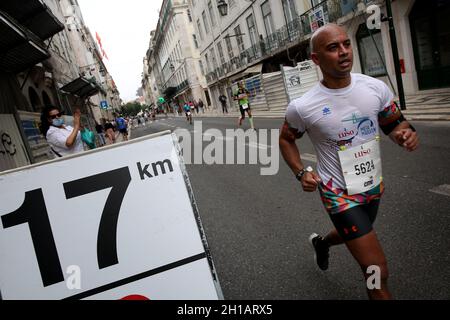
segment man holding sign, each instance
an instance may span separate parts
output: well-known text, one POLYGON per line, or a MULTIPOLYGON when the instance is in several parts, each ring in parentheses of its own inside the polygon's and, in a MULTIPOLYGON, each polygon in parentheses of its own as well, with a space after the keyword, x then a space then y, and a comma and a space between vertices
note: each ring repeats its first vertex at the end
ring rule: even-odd
POLYGON ((319 189, 323 203, 336 229, 324 237, 312 233, 309 239, 315 251, 316 262, 321 270, 328 270, 328 256, 329 248, 334 245, 345 244, 362 269, 367 280, 372 275, 367 272, 375 265, 380 272, 380 286, 374 289, 367 288, 370 299, 390 299, 391 295, 387 287, 388 272, 386 259, 373 227, 384 186, 382 177, 380 151, 380 129, 395 142, 410 152, 418 148, 418 137, 414 129, 404 118, 398 106, 393 100, 394 96, 390 89, 381 81, 364 75, 351 73, 353 62, 353 52, 349 37, 344 29, 334 24, 329 24, 318 29, 311 38, 311 58, 321 68, 324 79, 303 96, 291 102, 286 111, 286 118, 280 137, 280 146, 283 156, 306 192, 313 192, 319 189), (295 140, 300 138, 307 132, 318 154, 317 174, 312 168, 303 166, 295 140))
POLYGON ((239 126, 241 126, 242 122, 245 118, 245 112, 247 112, 249 117, 249 121, 252 129, 254 129, 254 125, 251 111, 249 103, 249 97, 250 93, 245 87, 243 82, 242 81, 238 83, 238 89, 235 94, 233 99, 238 101, 241 114, 241 116, 239 119, 239 126))

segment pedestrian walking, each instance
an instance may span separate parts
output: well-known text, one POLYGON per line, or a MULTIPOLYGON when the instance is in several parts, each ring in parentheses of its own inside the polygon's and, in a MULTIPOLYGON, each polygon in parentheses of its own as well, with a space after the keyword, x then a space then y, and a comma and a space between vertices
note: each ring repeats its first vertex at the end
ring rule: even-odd
POLYGON ((186 116, 187 121, 191 124, 192 124, 192 110, 191 105, 190 107, 188 103, 185 103, 183 108, 186 116))
POLYGON ((353 59, 352 45, 346 32, 343 28, 333 24, 328 24, 318 29, 311 38, 311 58, 320 68, 323 74, 323 80, 300 98, 292 101, 287 108, 285 121, 280 137, 280 149, 285 160, 301 184, 304 192, 314 192, 319 189, 322 201, 333 223, 335 228, 324 237, 314 233, 308 238, 314 249, 317 266, 322 270, 327 270, 329 265, 329 247, 344 243, 361 268, 366 279, 372 275, 368 269, 373 266, 379 270, 380 287, 376 288, 367 287, 367 291, 370 299, 388 299, 392 298, 387 286, 388 268, 384 252, 373 228, 384 187, 381 171, 381 165, 379 135, 380 129, 397 144, 409 151, 415 151, 418 146, 418 136, 415 130, 403 116, 399 107, 394 101, 394 95, 385 83, 365 75, 352 73, 353 59), (303 136, 306 131, 317 151, 318 161, 317 172, 303 164, 295 141, 303 136))
MULTIPOLYGON (((117 116, 119 117, 116 117, 117 128, 120 133, 121 135, 122 133, 123 140, 126 141, 128 140, 128 128, 126 120, 121 116, 117 116)), ((137 121, 139 120, 138 118, 137 121)), ((139 123, 138 124, 139 126, 139 123)))
POLYGON ((116 137, 114 125, 110 122, 106 122, 104 128, 105 129, 106 145, 114 144, 116 141, 116 137))
POLYGON ((227 113, 228 113, 227 104, 227 97, 223 94, 222 93, 219 97, 219 100, 222 106, 222 110, 224 114, 227 113))
POLYGON ((100 145, 102 146, 106 144, 105 136, 104 131, 103 125, 97 122, 95 128, 98 135, 100 141, 100 145))
POLYGON ((241 126, 243 121, 245 118, 245 113, 247 112, 249 117, 249 121, 252 129, 254 129, 254 124, 251 110, 249 102, 249 98, 250 92, 245 88, 244 83, 243 81, 242 81, 238 83, 238 89, 234 95, 234 100, 238 101, 241 115, 241 116, 238 123, 240 127, 241 126))
POLYGON ((198 106, 202 112, 202 113, 206 112, 204 110, 205 107, 203 102, 201 98, 199 98, 197 103, 198 105, 198 106))

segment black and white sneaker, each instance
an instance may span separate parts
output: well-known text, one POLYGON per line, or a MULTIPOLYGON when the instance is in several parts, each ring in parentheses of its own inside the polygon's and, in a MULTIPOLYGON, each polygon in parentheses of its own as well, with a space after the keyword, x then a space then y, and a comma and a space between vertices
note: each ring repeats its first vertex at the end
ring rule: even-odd
POLYGON ((309 242, 310 242, 315 252, 314 256, 316 263, 320 269, 324 271, 328 269, 329 263, 329 246, 322 237, 315 233, 313 233, 309 238, 309 242))

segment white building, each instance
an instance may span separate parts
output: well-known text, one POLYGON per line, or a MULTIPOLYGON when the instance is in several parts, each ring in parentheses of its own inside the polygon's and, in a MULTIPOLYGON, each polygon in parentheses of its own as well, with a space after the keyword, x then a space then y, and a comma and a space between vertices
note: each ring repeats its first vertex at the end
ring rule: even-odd
POLYGON ((97 103, 90 103, 89 97, 104 91, 104 96, 98 98, 107 99, 106 94, 120 106, 120 98, 111 76, 107 74, 97 49, 90 51, 95 67, 94 71, 86 66, 88 48, 94 48, 92 37, 87 35, 76 0, 6 0, 0 2, 0 39, 2 55, 0 62, 0 135, 9 137, 8 153, 0 151, 0 171, 46 160, 53 157, 44 138, 39 130, 40 112, 45 105, 57 105, 67 115, 71 115, 75 107, 81 107, 83 114, 83 124, 93 127, 94 121, 104 116, 97 103), (77 38, 75 34, 82 38, 91 39, 85 42, 77 38), (92 79, 86 78, 87 72, 92 79), (108 86, 108 90, 103 89, 108 86))
POLYGON ((186 101, 197 101, 201 99, 205 102, 209 101, 208 91, 206 91, 206 82, 199 63, 200 56, 193 22, 187 0, 164 0, 161 7, 160 16, 156 30, 152 34, 150 47, 147 53, 147 59, 149 67, 149 72, 150 80, 153 75, 155 81, 152 85, 154 95, 159 95, 154 97, 154 101, 158 101, 158 98, 163 97, 172 106, 176 103, 181 104, 186 101))
MULTIPOLYGON (((268 90, 271 85, 264 87, 264 74, 282 72, 280 65, 295 66, 299 62, 309 59, 309 40, 313 32, 319 27, 327 23, 334 22, 345 26, 352 40, 355 56, 354 72, 360 72, 382 79, 397 92, 394 64, 390 41, 388 22, 381 22, 381 30, 368 30, 366 23, 370 15, 365 11, 368 6, 374 4, 380 8, 380 12, 386 16, 385 1, 357 0, 224 0, 189 0, 201 54, 201 62, 205 70, 208 89, 217 108, 220 93, 227 93, 230 100, 233 84, 239 79, 261 76, 253 82, 261 86, 261 91, 268 90), (226 3, 227 15, 223 16, 219 13, 218 4, 226 3)), ((432 93, 450 90, 450 51, 448 46, 450 1, 398 0, 392 3, 393 15, 396 28, 403 82, 406 95, 413 95, 419 92, 432 93)), ((267 102, 256 107, 270 108, 271 103, 267 102)), ((279 103, 286 100, 278 99, 279 103)))
POLYGON ((190 0, 190 5, 195 22, 196 32, 199 42, 202 63, 205 69, 207 83, 215 108, 219 106, 218 97, 222 94, 228 95, 229 101, 231 100, 231 84, 237 79, 260 73, 264 71, 269 72, 280 70, 279 64, 290 64, 295 65, 299 61, 305 60, 307 55, 306 46, 300 42, 301 28, 299 14, 304 12, 311 7, 310 1, 302 0, 227 0, 227 15, 222 16, 218 8, 218 2, 214 0, 190 0))
POLYGON ((101 123, 101 119, 113 119, 113 109, 120 109, 120 100, 117 89, 103 62, 103 55, 90 31, 84 22, 80 8, 76 0, 61 0, 61 6, 63 7, 69 40, 75 55, 78 68, 78 77, 67 83, 62 88, 63 91, 71 91, 85 101, 89 106, 93 116, 96 122, 101 123), (78 90, 84 84, 85 89, 80 92, 74 93, 73 90, 78 90), (92 86, 97 88, 89 91, 92 86), (104 105, 108 105, 108 109, 105 109, 104 105), (112 85, 114 87, 107 87, 112 85))

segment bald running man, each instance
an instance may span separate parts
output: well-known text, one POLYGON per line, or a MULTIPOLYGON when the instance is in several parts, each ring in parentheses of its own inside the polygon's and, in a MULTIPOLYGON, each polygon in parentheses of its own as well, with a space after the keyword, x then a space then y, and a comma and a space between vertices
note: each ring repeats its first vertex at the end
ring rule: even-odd
POLYGON ((323 80, 300 98, 292 101, 288 106, 279 141, 281 153, 305 192, 315 192, 318 188, 323 204, 336 228, 323 237, 313 233, 309 239, 314 249, 316 262, 321 270, 328 270, 329 247, 336 245, 345 244, 360 266, 366 279, 379 273, 379 286, 375 280, 372 285, 366 288, 370 299, 392 299, 387 285, 388 271, 386 259, 373 227, 384 188, 381 169, 380 146, 380 131, 389 136, 391 140, 408 151, 415 151, 419 143, 417 132, 404 118, 399 107, 394 101, 394 95, 384 82, 365 75, 352 73, 353 55, 351 42, 345 30, 341 27, 334 24, 328 24, 318 29, 311 38, 311 57, 315 64, 319 66, 323 74, 323 80), (317 172, 302 163, 296 140, 301 138, 307 132, 315 148, 318 158, 317 172))

